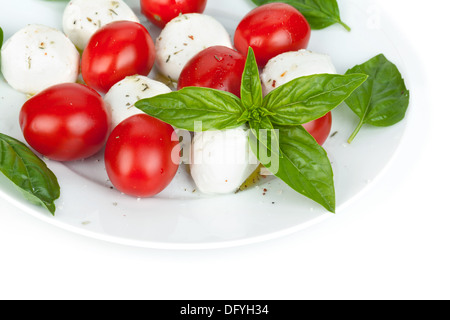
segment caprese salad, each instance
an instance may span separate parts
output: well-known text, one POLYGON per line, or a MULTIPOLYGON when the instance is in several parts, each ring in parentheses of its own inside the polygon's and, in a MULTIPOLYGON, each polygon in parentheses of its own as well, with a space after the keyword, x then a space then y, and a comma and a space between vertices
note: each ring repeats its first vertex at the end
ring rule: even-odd
MULTIPOLYGON (((308 46, 313 31, 337 23, 351 30, 341 19, 337 0, 291 1, 252 0, 257 5, 235 26, 234 39, 216 18, 204 13, 207 0, 141 0, 141 10, 145 17, 161 30, 154 40, 134 11, 123 0, 70 0, 62 16, 62 30, 34 24, 28 25, 10 37, 1 47, 1 70, 4 78, 11 87, 29 97, 21 109, 18 122, 28 145, 45 159, 60 161, 74 161, 94 156, 104 148, 105 169, 111 182, 118 191, 133 197, 151 197, 157 195, 171 183, 178 170, 188 170, 199 191, 210 194, 227 194, 241 190, 244 182, 263 168, 266 174, 273 174, 299 193, 322 205, 328 211, 335 212, 335 195, 332 166, 322 146, 330 135, 333 109, 345 103, 361 120, 349 142, 353 140, 363 125, 390 126, 404 119, 409 102, 409 93, 398 69, 382 54, 349 70, 346 74, 338 74, 329 54, 309 51, 308 46)), ((0 171, 32 199, 54 213, 60 189, 57 179, 41 158, 16 139, 0 133, 0 171)), ((3 32, 0 28, 0 43, 3 43, 3 32)))

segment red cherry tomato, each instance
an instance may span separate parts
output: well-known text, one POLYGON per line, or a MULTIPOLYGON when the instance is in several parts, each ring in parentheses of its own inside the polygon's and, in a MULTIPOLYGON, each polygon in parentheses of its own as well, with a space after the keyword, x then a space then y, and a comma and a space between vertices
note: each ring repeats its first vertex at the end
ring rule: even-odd
POLYGON ((110 123, 109 108, 103 101, 100 95, 92 89, 81 84, 71 83, 53 86, 41 92, 30 99, 23 105, 20 114, 20 125, 26 140, 32 148, 50 159, 58 161, 69 161, 87 158, 95 154, 105 145, 110 129, 110 123))
POLYGON ((178 82, 178 90, 190 86, 204 87, 226 91, 240 97, 240 91, 242 76, 245 66, 246 59, 244 55, 230 48, 222 46, 213 46, 202 51, 192 58, 183 69, 178 82))
POLYGON ((173 179, 179 167, 180 155, 180 148, 179 143, 173 128, 169 125, 159 120, 144 114, 140 114, 131 117, 125 120, 116 127, 111 134, 106 145, 105 156, 105 161, 107 173, 113 185, 120 191, 128 195, 139 197, 150 197, 159 193, 167 187, 173 179))
POLYGON ((234 40, 236 48, 244 54, 247 54, 249 45, 253 48, 258 64, 262 67, 272 58, 282 53, 290 51, 296 51, 307 48, 310 39, 311 31, 310 25, 301 13, 296 9, 290 5, 282 3, 270 3, 256 8, 247 14, 240 23, 236 30, 234 40))
POLYGON ((169 22, 181 14, 194 13, 203 13, 207 4, 207 0, 141 0, 141 10, 144 15, 154 24, 159 27, 162 28, 169 22))
POLYGON ((95 33, 90 40, 82 55, 81 70, 83 78, 86 84, 100 92, 105 93, 115 84, 126 77, 138 74, 145 76, 149 74, 153 66, 156 57, 154 43, 149 33, 144 26, 138 23, 129 21, 118 21, 106 25, 95 33))
POLYGON ((324 116, 318 119, 305 124, 302 126, 314 137, 318 144, 323 145, 328 138, 330 134, 332 125, 332 116, 331 111, 324 116))

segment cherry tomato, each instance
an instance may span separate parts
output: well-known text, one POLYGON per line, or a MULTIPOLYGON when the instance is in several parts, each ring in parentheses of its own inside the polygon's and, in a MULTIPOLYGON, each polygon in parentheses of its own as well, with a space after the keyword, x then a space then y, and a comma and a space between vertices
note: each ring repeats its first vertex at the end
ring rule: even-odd
POLYGON ((328 138, 330 134, 332 125, 332 116, 331 111, 324 116, 318 119, 305 124, 302 126, 314 137, 318 144, 323 145, 328 138))
POLYGON ((244 54, 247 54, 249 45, 253 48, 258 64, 262 67, 272 58, 282 53, 290 51, 296 51, 307 48, 311 34, 311 29, 309 24, 302 14, 296 9, 290 5, 282 3, 270 3, 256 8, 247 14, 240 23, 236 30, 234 40, 236 48, 244 54))
POLYGON ((191 59, 184 68, 180 76, 178 84, 178 89, 190 86, 204 87, 226 91, 230 92, 239 97, 240 97, 240 91, 242 76, 245 66, 246 59, 244 55, 230 48, 222 46, 213 46, 202 51, 191 59))
POLYGON ((180 148, 177 136, 174 132, 173 127, 159 120, 144 114, 140 114, 131 117, 125 120, 116 127, 112 132, 106 145, 105 156, 105 161, 107 173, 113 185, 120 191, 128 195, 138 197, 150 197, 159 193, 167 187, 173 179, 179 167, 180 155, 180 148))
POLYGON ((144 26, 138 23, 129 21, 118 21, 106 25, 95 33, 91 38, 82 56, 81 69, 83 78, 87 85, 105 94, 112 86, 126 77, 138 74, 145 76, 149 74, 154 64, 156 54, 154 43, 149 33, 144 26))
POLYGON ((26 140, 30 146, 43 155, 53 160, 60 161, 69 161, 87 158, 97 153, 105 145, 110 129, 110 122, 109 107, 104 102, 99 94, 89 87, 74 83, 70 83, 53 86, 41 92, 30 99, 23 105, 20 114, 20 125, 26 140))
POLYGON ((159 27, 162 28, 169 22, 181 14, 194 13, 203 13, 207 4, 207 0, 141 0, 141 10, 144 15, 154 24, 159 27))

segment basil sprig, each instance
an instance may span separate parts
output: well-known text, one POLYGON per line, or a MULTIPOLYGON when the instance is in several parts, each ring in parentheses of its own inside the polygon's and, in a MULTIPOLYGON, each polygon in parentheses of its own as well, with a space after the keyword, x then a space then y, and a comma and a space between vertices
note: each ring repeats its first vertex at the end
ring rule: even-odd
POLYGON ((406 87, 405 82, 397 67, 382 54, 380 54, 362 64, 349 69, 345 74, 363 73, 369 76, 368 80, 351 95, 345 102, 355 114, 360 118, 360 122, 348 141, 350 143, 352 142, 364 124, 369 124, 374 126, 383 127, 391 126, 403 120, 409 105, 410 97, 409 91, 406 87))
POLYGON ((26 145, 15 139, 4 134, 0 134, 0 172, 3 174, 17 186, 27 200, 35 204, 44 206, 54 215, 56 211, 55 202, 60 196, 60 187, 56 177, 43 161, 32 152, 26 145))
POLYGON ((319 30, 326 28, 336 23, 342 25, 347 31, 351 31, 351 28, 341 20, 339 7, 336 0, 251 0, 258 6, 269 3, 280 2, 291 5, 300 11, 306 18, 312 29, 319 30))
POLYGON ((317 119, 329 112, 340 104, 368 78, 363 74, 339 75, 320 74, 296 79, 276 89, 263 98, 260 77, 253 49, 249 48, 246 64, 242 78, 241 99, 227 92, 207 88, 187 87, 182 90, 138 101, 134 106, 146 113, 178 128, 197 132, 196 121, 203 121, 202 131, 231 129, 246 125, 251 129, 250 142, 251 148, 261 162, 278 177, 299 193, 315 201, 331 212, 335 212, 335 195, 332 168, 326 152, 301 125, 317 119), (270 157, 264 157, 268 154, 277 155, 278 166, 271 166, 270 157))

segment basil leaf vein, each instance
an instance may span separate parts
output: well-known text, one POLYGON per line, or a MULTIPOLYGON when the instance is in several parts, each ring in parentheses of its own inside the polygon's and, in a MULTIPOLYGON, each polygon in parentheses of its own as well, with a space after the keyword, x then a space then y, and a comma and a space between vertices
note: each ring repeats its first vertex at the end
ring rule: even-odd
POLYGON ((26 199, 33 203, 43 205, 54 215, 56 211, 55 202, 60 196, 60 187, 56 177, 43 161, 32 152, 26 145, 15 139, 4 134, 0 134, 0 171, 21 190, 26 199))

